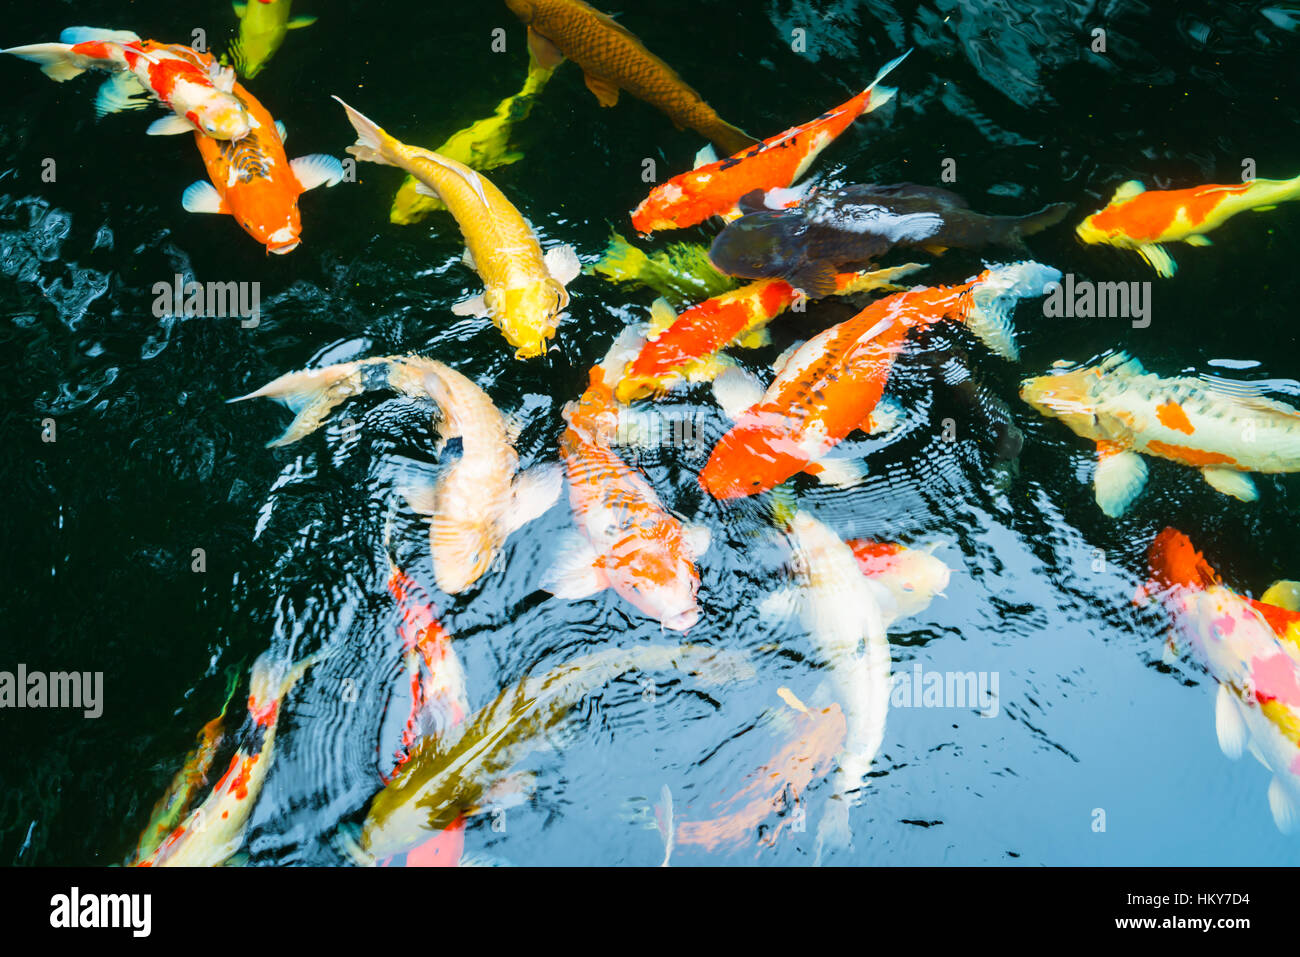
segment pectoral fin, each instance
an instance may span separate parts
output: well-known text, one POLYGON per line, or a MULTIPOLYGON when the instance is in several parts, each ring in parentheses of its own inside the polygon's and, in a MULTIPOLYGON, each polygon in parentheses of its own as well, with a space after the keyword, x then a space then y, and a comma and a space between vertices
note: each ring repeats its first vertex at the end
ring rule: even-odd
POLYGON ((587 539, 577 532, 571 532, 562 542, 551 566, 543 576, 541 587, 558 598, 573 600, 585 598, 597 593, 609 586, 608 578, 599 566, 599 557, 587 539))
POLYGON ((182 206, 186 211, 194 213, 221 214, 230 212, 219 192, 208 181, 197 181, 183 191, 182 198, 182 206))
POLYGON ((1177 269, 1177 264, 1167 252, 1159 244, 1145 244, 1136 247, 1136 250, 1148 264, 1154 268, 1158 275, 1164 278, 1170 278, 1174 276, 1177 269))
POLYGON ((195 126, 187 120, 174 114, 155 120, 146 130, 146 134, 151 136, 176 135, 195 132, 195 126))
POLYGON ((291 30, 304 28, 313 24, 317 21, 318 17, 307 15, 295 16, 287 22, 287 29, 291 30))
POLYGON ((548 511, 559 497, 563 483, 563 474, 558 465, 541 465, 517 474, 513 482, 510 507, 504 521, 507 535, 548 511))
POLYGON ((1300 582, 1285 580, 1279 580, 1270 586, 1261 597, 1262 602, 1276 606, 1292 612, 1300 612, 1300 582))
POLYGON ((529 50, 541 68, 548 70, 552 70, 565 60, 565 56, 554 43, 544 37, 530 26, 527 31, 529 50))
POLYGON ((1098 442, 1098 458, 1094 479, 1096 501, 1106 515, 1112 518, 1120 517, 1141 492, 1147 480, 1147 467, 1140 454, 1098 442))
POLYGON ((481 294, 454 304, 451 308, 453 314, 459 316, 472 316, 478 318, 485 318, 490 317, 490 311, 487 306, 484 295, 481 294))
POLYGON ((544 255, 544 262, 548 271, 552 277, 563 286, 566 286, 580 275, 582 268, 581 263, 573 246, 568 245, 550 247, 544 255))
POLYGON ((693 560, 697 560, 707 553, 712 541, 712 532, 706 525, 692 524, 684 524, 683 531, 687 550, 693 560))
POLYGON ((746 370, 733 366, 719 375, 713 380, 712 387, 715 399, 725 414, 734 421, 744 412, 760 402, 764 394, 764 389, 760 382, 746 370))
POLYGON ((1279 777, 1275 776, 1269 786, 1268 797, 1271 811, 1277 828, 1284 834, 1290 834, 1295 830, 1297 823, 1300 818, 1300 808, 1294 795, 1290 793, 1279 777))
POLYGON ((1193 235, 1186 238, 1184 242, 1189 245, 1195 247, 1207 247, 1213 245, 1212 240, 1203 235, 1193 235))
POLYGON ((861 484, 866 474, 866 468, 860 460, 834 457, 827 457, 808 465, 803 471, 817 478, 819 482, 837 488, 850 488, 861 484))
POLYGON ((719 160, 717 154, 712 144, 707 144, 696 153, 693 169, 698 169, 703 166, 714 164, 719 160))
POLYGON ((836 292, 836 273, 833 265, 826 262, 817 262, 804 265, 786 280, 796 289, 802 290, 808 299, 821 299, 836 292))
POLYGON ((1208 484, 1219 492, 1246 502, 1254 502, 1258 497, 1258 492, 1252 479, 1244 473, 1233 469, 1221 467, 1206 467, 1201 470, 1203 476, 1208 484))
POLYGON ((764 326, 750 331, 741 336, 736 342, 737 347, 748 349, 756 349, 763 348, 771 344, 771 338, 769 330, 764 326))
POLYGON ((1233 692, 1225 685, 1220 684, 1218 688, 1215 707, 1216 717, 1216 731, 1220 747, 1223 753, 1232 760, 1240 759, 1245 750, 1249 734, 1233 692))
POLYGON ((618 103, 620 92, 619 88, 610 81, 597 77, 587 72, 584 76, 587 87, 597 98, 602 107, 613 107, 618 103))
POLYGON ((140 82, 133 73, 125 70, 114 75, 99 87, 95 101, 96 115, 100 117, 112 113, 143 109, 152 103, 140 82))
POLYGON ((342 181, 344 174, 342 163, 335 157, 324 154, 310 154, 291 161, 290 165, 303 190, 307 191, 322 185, 333 186, 342 181))

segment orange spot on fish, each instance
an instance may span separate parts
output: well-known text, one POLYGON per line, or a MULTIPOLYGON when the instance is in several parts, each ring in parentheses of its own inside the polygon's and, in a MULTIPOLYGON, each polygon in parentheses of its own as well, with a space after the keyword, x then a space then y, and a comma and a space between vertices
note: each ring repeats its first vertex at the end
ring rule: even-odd
POLYGON ((1152 440, 1146 444, 1147 450, 1152 453, 1181 463, 1198 467, 1221 465, 1236 465, 1236 460, 1232 457, 1222 453, 1165 443, 1157 440, 1152 440))
POLYGON ((1157 419, 1168 428, 1189 435, 1193 434, 1195 429, 1180 404, 1174 401, 1170 400, 1157 408, 1157 419))

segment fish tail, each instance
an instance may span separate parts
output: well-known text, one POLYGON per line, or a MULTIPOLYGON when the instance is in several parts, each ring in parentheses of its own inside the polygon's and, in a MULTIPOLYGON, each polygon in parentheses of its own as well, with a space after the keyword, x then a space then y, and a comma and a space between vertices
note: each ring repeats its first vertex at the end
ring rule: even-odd
POLYGON ((44 74, 57 82, 63 82, 79 76, 93 65, 99 62, 92 58, 74 53, 71 45, 63 43, 43 43, 9 48, 1 51, 38 64, 44 74))
POLYGON ((1167 527, 1156 536, 1149 550, 1149 559, 1155 583, 1166 588, 1177 585, 1198 589, 1202 589, 1218 584, 1219 576, 1185 534, 1171 527, 1167 527))
POLYGON ((332 97, 343 106, 358 136, 357 144, 347 148, 347 152, 360 160, 385 165, 401 165, 397 162, 395 148, 397 141, 373 121, 347 104, 337 96, 332 97))
POLYGON ((964 296, 959 308, 961 318, 972 332, 992 351, 1006 359, 1015 361, 1019 356, 1013 320, 1015 304, 1022 299, 1046 294, 1048 285, 1061 281, 1062 275, 1059 270, 1031 261, 989 266, 984 273, 970 281, 968 294, 964 296))
POLYGON ((897 88, 879 85, 882 79, 902 63, 910 54, 913 50, 909 49, 900 56, 887 63, 879 70, 872 83, 863 91, 866 97, 863 113, 870 112, 890 101, 898 92, 897 88))
POLYGON ((697 130, 726 152, 726 155, 733 155, 757 145, 759 141, 742 130, 718 117, 713 122, 697 130))
POLYGON ((1052 204, 1037 212, 1023 217, 1019 217, 1012 220, 1012 235, 1016 238, 1035 234, 1045 230, 1061 222, 1073 208, 1071 203, 1057 203, 1052 204))
POLYGON ((316 431, 324 422, 332 410, 348 398, 364 391, 363 373, 364 363, 350 362, 324 368, 288 373, 276 379, 260 389, 230 401, 236 402, 254 398, 269 398, 284 403, 297 416, 280 437, 268 443, 268 447, 288 445, 316 431))

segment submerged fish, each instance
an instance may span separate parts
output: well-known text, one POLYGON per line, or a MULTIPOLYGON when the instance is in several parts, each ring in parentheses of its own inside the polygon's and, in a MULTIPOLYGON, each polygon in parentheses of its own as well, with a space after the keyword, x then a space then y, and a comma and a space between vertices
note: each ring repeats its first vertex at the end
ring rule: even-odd
POLYGON ((238 674, 232 669, 229 676, 227 691, 220 713, 200 730, 195 748, 191 751, 167 790, 155 805, 148 824, 142 833, 135 852, 134 861, 147 860, 176 828, 189 810, 193 799, 208 782, 208 773, 224 738, 224 725, 226 714, 238 684, 238 674))
POLYGON ((709 253, 717 268, 731 275, 753 279, 782 277, 814 299, 833 293, 836 273, 863 268, 896 247, 924 247, 935 251, 948 248, 977 248, 989 245, 1019 247, 1022 238, 1059 223, 1070 209, 1069 204, 1055 204, 1028 216, 987 216, 971 211, 964 199, 947 190, 910 184, 879 185, 860 184, 828 192, 819 192, 796 209, 749 213, 729 225, 715 239, 709 253))
POLYGON ((247 823, 274 758, 274 745, 282 701, 304 672, 320 658, 316 656, 293 666, 264 654, 254 664, 251 675, 246 732, 228 768, 201 806, 193 810, 151 855, 137 862, 137 866, 218 866, 230 858, 242 844, 247 823))
POLYGON ((39 64, 46 75, 61 83, 92 69, 111 72, 114 76, 101 86, 95 102, 97 116, 117 111, 143 109, 148 105, 146 94, 173 114, 154 122, 148 131, 152 136, 196 132, 219 139, 239 140, 252 129, 252 119, 232 91, 235 78, 233 71, 221 69, 210 54, 199 53, 187 46, 143 40, 132 32, 73 26, 61 32, 61 42, 15 47, 2 51, 39 64))
POLYGON ((714 216, 734 216, 741 198, 755 192, 783 191, 800 179, 824 150, 859 117, 886 104, 898 91, 877 84, 906 58, 906 53, 885 65, 867 88, 840 106, 807 123, 789 129, 723 160, 708 159, 691 171, 656 186, 632 214, 633 226, 642 233, 695 226, 714 216))
POLYGON ((662 60, 650 52, 634 34, 604 13, 579 0, 506 0, 508 6, 528 28, 529 48, 542 66, 554 68, 567 57, 583 69, 587 86, 603 106, 612 107, 616 104, 622 90, 662 111, 680 128, 693 129, 731 154, 753 145, 758 141, 724 120, 662 60))
POLYGON ((1241 383, 1242 393, 1192 377, 1163 378, 1145 371, 1140 362, 1121 351, 1093 365, 1064 368, 1021 382, 1021 398, 1043 415, 1062 420, 1074 433, 1097 442, 1098 460, 1094 478, 1096 502, 1108 516, 1119 517, 1144 489, 1148 470, 1140 455, 1154 456, 1196 468, 1215 490, 1243 501, 1254 501, 1258 494, 1248 472, 1277 473, 1300 471, 1300 409, 1248 392, 1250 383, 1241 383))
POLYGON ((1216 729, 1220 746, 1227 757, 1237 759, 1248 749, 1273 775, 1268 791, 1270 809, 1278 829, 1290 834, 1300 822, 1300 649, 1280 638, 1259 606, 1222 583, 1219 577, 1184 534, 1168 527, 1155 538, 1150 549, 1152 580, 1147 591, 1158 598, 1173 617, 1174 629, 1170 637, 1172 652, 1189 650, 1217 682, 1216 729))
POLYGON ((283 128, 275 122, 262 104, 237 82, 232 91, 249 115, 252 125, 249 134, 237 141, 219 140, 198 133, 194 134, 211 182, 197 181, 184 191, 181 204, 189 213, 230 214, 243 230, 266 246, 268 253, 287 254, 301 244, 301 218, 297 200, 302 193, 319 186, 333 186, 343 180, 344 168, 337 158, 323 154, 310 154, 288 162, 285 152, 283 128))
MULTIPOLYGON (((699 304, 678 315, 662 299, 655 304, 649 338, 625 370, 615 392, 621 403, 669 391, 677 382, 713 378, 722 367, 713 357, 730 344, 759 346, 767 344, 766 325, 799 300, 796 290, 786 280, 772 279, 752 283, 699 304)), ((925 267, 914 263, 865 273, 845 273, 836 277, 836 295, 846 295, 876 290, 901 290, 893 281, 925 267)))
POLYGON ((1270 211, 1276 204, 1300 198, 1300 177, 1282 181, 1258 179, 1235 185, 1210 185, 1178 190, 1148 190, 1138 181, 1128 181, 1120 186, 1106 207, 1083 220, 1075 230, 1082 241, 1091 244, 1106 244, 1135 251, 1162 277, 1173 277, 1178 266, 1161 244, 1181 241, 1193 246, 1209 246, 1212 242, 1204 235, 1245 210, 1270 211))
MULTIPOLYGON (((810 709, 790 696, 797 708, 793 728, 775 754, 751 775, 746 785, 720 805, 717 815, 707 820, 682 820, 676 828, 676 844, 696 845, 711 853, 726 846, 752 842, 769 819, 784 807, 797 803, 812 782, 830 770, 837 755, 842 751, 847 731, 844 716, 839 705, 834 703, 823 709, 810 709)), ((787 821, 783 819, 777 826, 766 833, 758 843, 768 846, 774 845, 787 821)))
POLYGON ((232 401, 263 397, 286 403, 297 415, 284 434, 269 446, 288 445, 314 432, 338 404, 369 389, 388 388, 404 396, 434 400, 442 414, 437 427, 442 442, 460 439, 462 453, 437 479, 405 490, 411 508, 430 517, 430 547, 438 587, 452 596, 466 590, 487 572, 510 533, 548 510, 560 493, 560 473, 552 467, 539 467, 520 473, 508 423, 487 394, 466 377, 440 362, 417 356, 367 359, 287 374, 256 391, 232 401))
POLYGON ((558 556, 543 580, 543 587, 558 597, 576 601, 608 588, 668 629, 686 631, 698 621, 700 610, 696 598, 700 581, 694 562, 708 549, 709 533, 704 527, 688 527, 664 508, 655 490, 640 472, 627 465, 609 443, 618 427, 618 407, 609 383, 617 378, 629 340, 625 332, 602 363, 591 369, 589 389, 563 409, 566 425, 560 444, 570 491, 570 502, 578 529, 560 547, 558 556))
POLYGON ((897 620, 910 617, 926 609, 935 596, 943 594, 950 580, 951 571, 947 565, 932 554, 932 547, 920 548, 908 547, 897 543, 862 540, 849 540, 845 543, 850 547, 862 573, 888 591, 893 601, 897 620))
POLYGON ((309 26, 316 22, 316 16, 290 16, 291 0, 236 0, 233 5, 235 13, 240 22, 239 38, 231 44, 224 61, 229 60, 242 77, 251 79, 263 70, 267 63, 283 43, 288 31, 309 26))
POLYGON ((543 675, 526 677, 515 686, 504 689, 496 699, 443 738, 426 740, 394 780, 372 802, 362 828, 358 848, 368 858, 383 858, 399 853, 423 841, 430 832, 446 827, 466 812, 480 810, 488 790, 526 756, 544 746, 548 733, 559 726, 574 708, 595 691, 628 671, 661 671, 673 669, 691 673, 710 684, 719 685, 753 677, 753 667, 742 655, 701 646, 642 645, 627 649, 613 648, 580 657, 543 675))
POLYGON ((491 182, 463 164, 431 152, 403 144, 336 97, 358 134, 358 142, 347 151, 360 160, 403 168, 439 196, 460 225, 473 265, 487 287, 483 294, 452 307, 455 314, 489 316, 515 348, 517 359, 542 355, 555 332, 570 298, 564 286, 581 272, 577 256, 572 247, 554 247, 544 255, 534 231, 520 213, 491 182))
MULTIPOLYGON (((520 92, 502 101, 491 116, 453 134, 433 152, 477 170, 486 171, 512 164, 523 158, 523 154, 510 148, 510 138, 515 125, 529 116, 536 98, 549 81, 554 70, 542 67, 530 58, 529 72, 520 92)), ((421 189, 421 181, 409 174, 397 192, 390 213, 391 222, 402 225, 418 223, 431 213, 446 208, 440 199, 421 189)))
POLYGON ((615 282, 627 282, 651 288, 673 306, 680 306, 716 296, 736 288, 736 280, 719 272, 709 260, 707 248, 696 243, 676 243, 666 246, 663 250, 648 254, 629 243, 624 237, 614 232, 602 258, 586 270, 615 282))
POLYGON ((1060 278, 1060 272, 1033 262, 993 266, 967 283, 955 286, 913 289, 874 302, 851 319, 830 328, 804 343, 788 358, 765 393, 730 403, 743 409, 731 430, 718 441, 699 477, 700 485, 715 498, 732 499, 770 490, 803 470, 817 476, 828 469, 827 453, 854 430, 874 431, 884 423, 873 417, 895 361, 911 329, 953 318, 962 321, 1000 354, 1011 358, 1015 353, 1010 331, 1010 314, 1018 298, 1041 295, 1048 284, 1060 278))

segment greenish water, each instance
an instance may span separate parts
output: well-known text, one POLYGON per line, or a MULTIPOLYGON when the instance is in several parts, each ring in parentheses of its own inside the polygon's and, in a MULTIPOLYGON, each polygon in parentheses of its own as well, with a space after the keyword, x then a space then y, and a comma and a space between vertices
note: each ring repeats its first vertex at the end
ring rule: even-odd
MULTIPOLYGON (((426 406, 377 394, 352 401, 323 432, 288 450, 264 449, 289 418, 273 404, 224 404, 286 371, 358 357, 418 352, 455 366, 528 422, 518 445, 525 463, 556 461, 560 411, 625 322, 643 317, 652 297, 582 277, 555 349, 544 360, 517 363, 493 326, 451 316, 450 305, 478 289, 450 219, 402 228, 387 222, 399 172, 362 165, 359 180, 303 197, 304 245, 273 258, 229 221, 183 213, 179 194, 204 171, 189 137, 145 137, 143 114, 93 119, 91 79, 57 85, 17 59, 0 65, 9 94, 0 123, 0 337, 4 488, 0 669, 103 671, 104 716, 25 710, 0 712, 0 862, 23 865, 123 862, 198 729, 221 708, 228 667, 244 670, 261 651, 337 649, 289 698, 275 763, 253 817, 245 850, 254 864, 340 863, 328 837, 378 790, 378 754, 392 752, 391 695, 400 675, 383 537, 391 513, 399 562, 432 587, 424 528, 393 494, 405 468, 439 461, 426 406), (206 281, 261 282, 262 323, 154 317, 152 285, 179 272, 206 281), (345 413, 362 425, 352 439, 338 425, 345 413), (44 159, 57 161, 56 182, 41 181, 44 159), (57 442, 41 441, 44 419, 56 421, 57 442)), ((1253 360, 1245 378, 1293 379, 1300 371, 1293 317, 1300 207, 1235 218, 1208 249, 1176 248, 1178 278, 1156 282, 1149 329, 1120 320, 1046 320, 1033 303, 1019 309, 1021 366, 1006 364, 954 328, 920 339, 898 363, 887 394, 911 414, 899 435, 845 443, 869 462, 867 481, 847 492, 796 480, 801 503, 844 536, 947 543, 938 553, 955 571, 946 596, 892 633, 895 668, 998 673, 1000 711, 893 709, 871 783, 852 814, 856 845, 837 864, 1292 864, 1300 855, 1269 819, 1264 769, 1222 757, 1213 737, 1213 683, 1190 667, 1160 664, 1164 619, 1130 605, 1153 533, 1173 523, 1204 548, 1228 581, 1257 593, 1277 577, 1300 578, 1292 477, 1260 477, 1261 501, 1249 506, 1218 496, 1193 471, 1153 461, 1149 489, 1122 520, 1106 520, 1093 503, 1086 444, 1018 402, 1017 381, 1055 361, 1126 347, 1160 374, 1213 371, 1212 360, 1253 360), (1005 405, 1026 438, 1016 466, 996 462, 992 421, 1005 405), (958 423, 958 442, 943 441, 944 419, 958 423)), ((1298 173, 1296 34, 1279 29, 1254 3, 755 2, 620 4, 625 23, 736 125, 765 137, 841 102, 907 46, 917 50, 892 78, 898 102, 853 126, 813 168, 821 183, 938 181, 944 159, 956 160, 957 190, 982 212, 1022 213, 1059 200, 1091 213, 1127 178, 1162 187, 1237 181, 1247 157, 1270 179, 1298 173), (1108 53, 1089 51, 1092 27, 1107 29, 1108 53), (807 52, 791 50, 791 30, 807 29, 807 52)), ((652 707, 634 673, 587 700, 555 749, 530 758, 538 789, 499 832, 484 819, 470 824, 466 850, 521 864, 658 864, 663 846, 639 809, 669 784, 681 817, 703 819, 776 749, 760 719, 783 685, 811 701, 824 677, 798 624, 763 620, 758 605, 786 574, 761 504, 717 505, 694 482, 709 446, 638 458, 666 505, 714 530, 714 546, 701 562, 703 616, 691 639, 754 652, 759 680, 710 691, 667 675, 652 707)), ((432 147, 518 89, 526 62, 522 28, 502 3, 442 4, 298 4, 320 22, 295 34, 249 87, 289 130, 289 154, 341 153, 354 136, 330 94, 338 94, 408 142, 432 147), (507 29, 507 52, 489 49, 495 27, 507 29)), ((559 70, 518 135, 527 158, 490 176, 549 241, 571 242, 589 263, 644 195, 642 160, 686 169, 701 141, 634 99, 602 111, 571 64, 559 70)), ((531 671, 601 646, 662 640, 660 628, 612 595, 563 603, 537 586, 571 517, 563 502, 510 539, 501 566, 460 599, 432 595, 464 661, 474 706, 531 671)), ((200 26, 217 46, 235 26, 227 3, 91 2, 27 8, 6 20, 4 45, 53 40, 63 27, 87 22, 183 43, 200 26)), ((1093 281, 1155 279, 1135 255, 1079 244, 1066 226, 1031 239, 1034 258, 1093 281)), ((808 796, 809 830, 712 854, 680 847, 674 863, 808 864, 828 782, 816 780, 808 796)), ((833 301, 774 323, 771 350, 743 356, 753 368, 853 310, 833 301)), ((979 269, 977 256, 949 255, 919 277, 926 283, 961 281, 979 269)), ((700 412, 710 444, 727 427, 704 388, 670 402, 700 412)))

